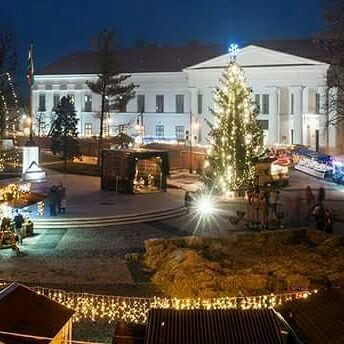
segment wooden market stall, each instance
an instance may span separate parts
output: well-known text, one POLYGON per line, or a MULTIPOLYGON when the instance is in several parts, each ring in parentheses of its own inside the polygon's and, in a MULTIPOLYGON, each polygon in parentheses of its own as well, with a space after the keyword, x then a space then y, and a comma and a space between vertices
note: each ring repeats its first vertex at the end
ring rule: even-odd
POLYGON ((123 150, 102 150, 101 185, 102 190, 111 190, 123 193, 149 193, 153 192, 166 191, 167 187, 167 176, 169 173, 169 166, 168 155, 165 151, 141 149, 127 149, 123 150))

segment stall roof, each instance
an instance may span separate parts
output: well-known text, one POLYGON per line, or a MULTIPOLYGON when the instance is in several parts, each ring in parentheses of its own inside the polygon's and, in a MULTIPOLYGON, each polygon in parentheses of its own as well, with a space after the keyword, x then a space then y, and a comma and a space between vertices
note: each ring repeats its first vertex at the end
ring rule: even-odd
MULTIPOLYGON (((51 338, 55 337, 57 333, 61 330, 74 313, 74 311, 65 307, 58 303, 44 296, 38 294, 31 289, 20 284, 14 283, 0 291, 0 322, 0 331, 16 333, 51 338)), ((21 338, 19 340, 10 335, 0 334, 0 342, 11 343, 49 343, 49 340, 37 340, 21 338)))
POLYGON ((272 309, 250 310, 184 310, 152 309, 149 314, 145 342, 145 344, 156 344, 160 343, 171 344, 200 344, 239 343, 272 344, 285 343, 287 332, 285 326, 276 315, 272 309))
POLYGON ((285 319, 295 331, 300 338, 306 343, 320 344, 321 343, 330 343, 335 344, 343 343, 344 315, 344 290, 337 288, 330 288, 329 290, 325 290, 318 293, 307 299, 299 299, 285 304, 279 310, 285 319))

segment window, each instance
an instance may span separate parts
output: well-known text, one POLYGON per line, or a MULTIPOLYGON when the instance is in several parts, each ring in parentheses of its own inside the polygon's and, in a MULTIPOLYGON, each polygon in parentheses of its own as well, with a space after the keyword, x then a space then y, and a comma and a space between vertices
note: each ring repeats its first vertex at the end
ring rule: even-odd
POLYGON ((176 113, 184 113, 184 95, 176 95, 176 113))
POLYGON ((159 137, 163 137, 164 135, 164 126, 162 125, 156 125, 156 136, 159 137))
POLYGON ((44 136, 45 134, 46 125, 44 121, 40 121, 39 124, 39 131, 38 135, 40 136, 44 136))
POLYGON ((269 114, 269 95, 267 94, 263 94, 262 97, 262 114, 269 114))
POLYGON ((184 140, 185 138, 184 131, 185 133, 185 127, 183 126, 177 126, 175 127, 176 135, 176 139, 179 140, 184 140))
POLYGON ((45 94, 40 94, 39 97, 39 104, 38 111, 46 111, 46 101, 45 94))
POLYGON ((85 123, 85 136, 92 136, 92 123, 85 123))
POLYGON ((58 106, 60 101, 60 95, 58 94, 54 94, 53 97, 53 110, 57 109, 58 106))
POLYGON ((137 112, 141 113, 145 112, 145 96, 143 95, 138 95, 137 98, 137 112))
POLYGON ((202 114, 203 110, 203 99, 202 94, 198 94, 198 105, 197 103, 198 109, 198 114, 202 114))
POLYGON ((294 94, 291 94, 290 103, 290 113, 293 114, 294 114, 294 94))
POLYGON ((74 104, 75 104, 75 98, 74 94, 67 94, 67 98, 68 96, 71 100, 71 103, 74 104))
POLYGON ((255 94, 255 103, 258 111, 260 114, 260 96, 259 94, 255 94))
POLYGON ((164 111, 164 95, 156 95, 156 112, 159 113, 163 113, 164 111))
POLYGON ((92 95, 85 95, 84 98, 84 111, 87 112, 92 112, 92 95))
POLYGON ((315 111, 318 115, 319 114, 321 109, 320 102, 320 94, 318 93, 316 93, 315 102, 316 102, 315 107, 315 111))

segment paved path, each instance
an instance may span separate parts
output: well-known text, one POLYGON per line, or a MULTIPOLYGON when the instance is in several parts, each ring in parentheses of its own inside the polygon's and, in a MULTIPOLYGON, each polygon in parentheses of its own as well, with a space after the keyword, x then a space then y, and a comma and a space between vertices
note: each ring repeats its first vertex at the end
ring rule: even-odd
MULTIPOLYGON (((63 183, 66 187, 67 201, 67 213, 58 216, 62 218, 74 217, 98 217, 118 215, 142 213, 175 208, 182 206, 184 201, 184 191, 176 189, 170 189, 166 192, 147 194, 138 194, 134 195, 128 194, 121 194, 111 191, 104 191, 100 190, 100 178, 96 177, 76 175, 60 174, 52 171, 48 171, 49 181, 53 184, 63 183)), ((48 209, 46 209, 45 216, 48 216, 48 209)))

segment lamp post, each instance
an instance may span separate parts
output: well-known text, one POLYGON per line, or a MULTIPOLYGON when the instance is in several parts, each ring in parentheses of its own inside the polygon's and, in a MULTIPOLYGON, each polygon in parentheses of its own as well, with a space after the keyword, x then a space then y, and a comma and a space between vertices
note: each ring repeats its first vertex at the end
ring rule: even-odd
POLYGON ((189 133, 189 173, 192 174, 193 172, 193 140, 195 140, 196 142, 197 137, 194 132, 194 129, 198 129, 199 124, 196 118, 196 120, 194 123, 192 113, 190 110, 190 116, 189 133))

